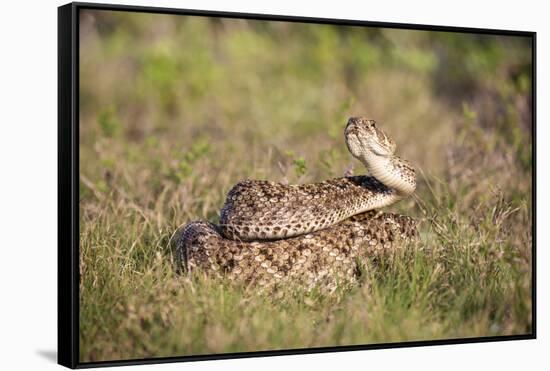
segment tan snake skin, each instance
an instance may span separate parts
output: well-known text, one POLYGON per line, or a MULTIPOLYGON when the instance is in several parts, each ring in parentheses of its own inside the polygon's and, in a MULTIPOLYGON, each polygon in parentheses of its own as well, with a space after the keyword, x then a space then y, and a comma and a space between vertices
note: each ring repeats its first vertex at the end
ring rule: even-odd
POLYGON ((219 227, 211 223, 202 221, 192 222, 185 226, 178 240, 177 258, 180 265, 191 271, 197 271, 261 286, 271 286, 277 283, 291 281, 304 284, 307 290, 319 285, 323 290, 333 290, 336 286, 353 283, 359 274, 358 261, 367 256, 381 256, 391 250, 401 248, 407 243, 417 237, 416 222, 409 217, 373 211, 369 211, 352 217, 332 227, 298 237, 286 239, 260 242, 243 242, 226 239, 221 235, 219 227))
POLYGON ((386 134, 376 127, 375 121, 361 118, 350 118, 345 130, 346 143, 351 153, 365 165, 371 176, 364 176, 340 178, 312 184, 290 185, 258 180, 247 180, 237 183, 229 192, 221 212, 220 225, 223 235, 230 239, 249 240, 259 240, 276 239, 297 236, 331 226, 356 214, 390 205, 414 192, 416 186, 415 171, 406 161, 394 155, 396 145, 386 134))
POLYGON ((362 118, 350 118, 344 132, 347 146, 351 153, 365 165, 371 175, 339 178, 311 184, 289 185, 260 180, 245 180, 236 184, 229 192, 221 212, 220 225, 199 221, 188 223, 180 232, 176 247, 178 262, 188 271, 199 270, 209 274, 221 275, 236 280, 268 286, 291 279, 311 287, 321 283, 326 287, 334 287, 337 282, 351 282, 357 273, 357 259, 370 254, 378 254, 382 251, 400 247, 417 238, 416 223, 409 217, 372 211, 389 205, 413 193, 416 187, 415 171, 408 163, 394 154, 396 147, 395 142, 376 126, 375 121, 362 118))

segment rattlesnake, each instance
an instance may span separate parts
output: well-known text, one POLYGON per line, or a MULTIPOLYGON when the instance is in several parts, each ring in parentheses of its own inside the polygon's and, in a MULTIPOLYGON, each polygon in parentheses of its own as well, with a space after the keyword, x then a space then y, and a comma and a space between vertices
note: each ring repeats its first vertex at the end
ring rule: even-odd
POLYGON ((229 192, 221 212, 219 225, 201 221, 190 222, 183 227, 177 240, 176 255, 180 265, 189 271, 197 270, 251 283, 256 282, 264 286, 292 279, 306 283, 310 287, 320 283, 333 287, 337 282, 352 281, 357 273, 357 259, 369 254, 375 254, 402 246, 417 237, 416 222, 409 217, 379 212, 375 210, 393 203, 413 193, 416 187, 415 171, 409 163, 395 155, 396 143, 376 126, 376 121, 353 116, 348 121, 344 132, 348 151, 365 165, 371 175, 337 178, 318 183, 298 185, 287 185, 263 180, 245 180, 236 184, 229 192))

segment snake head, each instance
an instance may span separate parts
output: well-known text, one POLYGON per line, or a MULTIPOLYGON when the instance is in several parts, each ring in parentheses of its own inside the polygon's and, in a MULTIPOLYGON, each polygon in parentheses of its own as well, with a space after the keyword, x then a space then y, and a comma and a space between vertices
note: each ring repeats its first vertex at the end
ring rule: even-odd
POLYGON ((396 143, 380 129, 376 125, 376 120, 368 119, 361 117, 351 117, 346 125, 345 132, 346 143, 351 153, 356 157, 364 155, 368 152, 372 152, 376 155, 381 156, 388 156, 393 155, 396 149, 396 143))

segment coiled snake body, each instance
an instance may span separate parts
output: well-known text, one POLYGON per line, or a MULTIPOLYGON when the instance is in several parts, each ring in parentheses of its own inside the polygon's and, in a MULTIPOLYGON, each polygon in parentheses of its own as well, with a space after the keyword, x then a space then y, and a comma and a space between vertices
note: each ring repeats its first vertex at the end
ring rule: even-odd
POLYGON ((415 171, 407 162, 394 154, 396 147, 395 142, 376 126, 375 121, 362 118, 350 118, 344 131, 346 143, 351 154, 364 164, 370 175, 338 178, 318 183, 299 185, 290 185, 258 180, 247 180, 237 183, 229 192, 222 210, 219 225, 201 221, 192 222, 183 227, 177 241, 176 255, 180 264, 187 270, 198 270, 248 282, 267 285, 291 279, 303 282, 310 287, 320 283, 331 287, 340 282, 353 280, 357 273, 358 258, 370 254, 378 254, 393 248, 400 247, 417 236, 415 221, 409 217, 379 212, 375 210, 393 203, 413 193, 416 186, 415 171))

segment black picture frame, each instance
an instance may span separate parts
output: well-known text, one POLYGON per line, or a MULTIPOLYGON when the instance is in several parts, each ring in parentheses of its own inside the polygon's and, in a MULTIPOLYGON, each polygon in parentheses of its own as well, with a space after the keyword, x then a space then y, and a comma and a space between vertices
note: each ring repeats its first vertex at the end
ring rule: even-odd
POLYGON ((377 22, 357 20, 335 19, 213 11, 75 2, 58 7, 58 363, 69 368, 79 368, 192 361, 330 352, 470 343, 536 339, 536 147, 536 32, 414 24, 377 22), (533 119, 532 132, 533 143, 532 147, 533 169, 532 187, 533 193, 532 224, 532 333, 523 335, 497 336, 375 344, 235 353, 202 355, 178 356, 158 358, 89 362, 79 362, 79 12, 87 9, 217 17, 339 25, 371 26, 389 28, 415 30, 444 31, 467 33, 521 36, 530 38, 532 45, 532 115, 533 119))

